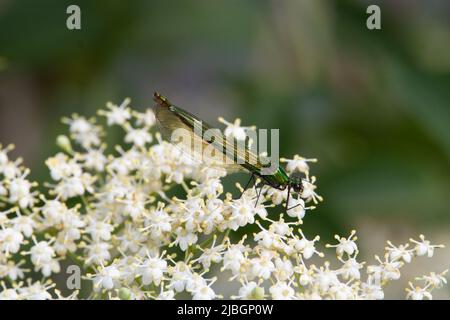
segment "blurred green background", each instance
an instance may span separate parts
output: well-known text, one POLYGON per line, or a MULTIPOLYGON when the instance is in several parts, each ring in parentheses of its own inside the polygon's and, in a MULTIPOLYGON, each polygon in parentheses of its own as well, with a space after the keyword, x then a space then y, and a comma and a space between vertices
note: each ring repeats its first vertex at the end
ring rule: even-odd
MULTIPOLYGON (((229 120, 240 117, 245 125, 256 125, 261 128, 280 128, 282 157, 290 157, 295 154, 318 158, 319 162, 312 167, 312 173, 318 177, 319 192, 326 200, 304 219, 306 234, 318 233, 327 241, 336 233, 359 229, 363 252, 382 252, 385 238, 404 242, 422 232, 435 241, 450 244, 450 174, 450 2, 445 0, 339 1, 300 0, 282 1, 203 0, 189 1, 67 1, 57 0, 23 1, 1 0, 0 5, 0 143, 16 143, 16 154, 24 157, 36 180, 47 176, 43 160, 55 151, 54 138, 64 131, 59 119, 74 112, 91 116, 109 100, 119 103, 127 96, 132 97, 132 106, 143 109, 152 106, 152 91, 158 90, 174 102, 211 123, 220 115, 229 120), (66 28, 66 7, 71 4, 80 5, 82 30, 71 31, 66 28), (366 9, 369 4, 380 5, 382 29, 371 31, 366 28, 366 9)), ((443 270, 450 265, 449 251, 433 264, 443 270)))

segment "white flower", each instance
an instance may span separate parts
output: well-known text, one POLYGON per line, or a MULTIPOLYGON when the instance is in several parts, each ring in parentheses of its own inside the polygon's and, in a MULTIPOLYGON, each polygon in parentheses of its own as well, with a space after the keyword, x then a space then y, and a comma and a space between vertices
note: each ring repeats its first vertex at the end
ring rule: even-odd
POLYGON ((379 300, 384 299, 384 293, 380 285, 378 284, 374 284, 369 281, 370 282, 363 282, 361 285, 361 297, 368 300, 379 300))
POLYGON ((117 236, 117 238, 120 242, 120 248, 124 253, 128 250, 135 253, 136 252, 140 250, 141 244, 148 238, 141 231, 133 227, 131 223, 127 223, 123 233, 119 236, 117 236))
POLYGON ((60 270, 60 266, 58 261, 54 258, 56 254, 54 250, 47 241, 41 241, 36 243, 30 250, 31 260, 35 266, 35 270, 37 271, 41 270, 42 274, 47 277, 52 273, 58 273, 60 270))
POLYGON ((434 288, 440 288, 447 284, 447 279, 445 278, 445 274, 449 271, 447 270, 446 270, 439 274, 434 273, 436 272, 432 272, 429 274, 417 279, 421 280, 425 280, 428 286, 434 288))
POLYGON ((156 122, 156 118, 154 113, 152 109, 147 109, 145 113, 140 113, 136 112, 135 115, 137 119, 136 123, 137 125, 141 125, 148 128, 152 127, 156 122))
MULTIPOLYGON (((18 178, 15 178, 10 182, 9 187, 9 201, 12 203, 18 203, 21 208, 25 208, 31 206, 35 201, 33 196, 31 192, 31 187, 34 185, 30 181, 26 180, 23 176, 18 178)), ((24 176, 26 176, 28 172, 26 172, 24 176)))
POLYGON ((7 254, 12 253, 17 253, 19 250, 24 240, 24 237, 20 231, 14 228, 8 228, 4 229, 0 229, 0 250, 5 253, 7 254))
POLYGON ((142 231, 147 230, 149 233, 151 238, 156 239, 161 239, 165 233, 171 232, 172 228, 171 222, 173 220, 165 210, 164 212, 164 206, 160 202, 157 208, 151 209, 148 214, 144 218, 144 223, 145 227, 142 231))
POLYGON ((304 217, 306 212, 305 209, 305 201, 300 198, 296 199, 294 198, 290 198, 289 204, 285 204, 288 206, 287 215, 291 217, 297 218, 298 220, 302 220, 304 217))
POLYGON ((53 180, 58 181, 64 178, 67 178, 71 176, 80 176, 82 172, 81 168, 76 161, 72 160, 66 155, 62 153, 58 153, 56 156, 48 158, 45 162, 49 169, 50 169, 50 173, 53 180))
POLYGON ((329 269, 329 267, 328 263, 325 263, 325 266, 320 268, 316 270, 315 279, 315 283, 322 292, 326 292, 329 290, 330 286, 332 286, 336 285, 340 283, 337 277, 337 272, 329 269))
POLYGON ((82 195, 86 192, 85 191, 82 180, 78 177, 72 177, 59 183, 56 189, 55 189, 57 194, 63 199, 67 199, 78 196, 82 195))
POLYGON ((152 257, 149 253, 146 259, 138 266, 137 270, 137 274, 142 277, 142 285, 148 285, 152 283, 159 285, 162 279, 164 274, 167 270, 167 263, 162 257, 164 253, 159 257, 152 257))
POLYGON ((311 240, 308 240, 304 235, 301 230, 299 230, 300 234, 301 234, 302 238, 295 237, 291 238, 291 240, 290 241, 294 249, 302 253, 303 258, 307 260, 311 258, 315 253, 321 256, 322 254, 317 251, 315 247, 315 242, 316 242, 321 238, 318 236, 311 240))
POLYGON ((100 150, 90 149, 87 153, 82 155, 82 159, 84 160, 84 167, 88 169, 92 169, 97 171, 99 172, 103 172, 105 167, 107 163, 108 162, 106 157, 103 153, 103 150, 100 150))
POLYGON ((237 229, 255 221, 256 210, 255 209, 255 203, 243 196, 242 198, 235 200, 231 203, 231 217, 229 223, 229 227, 233 230, 237 230, 237 229))
POLYGON ((39 264, 42 262, 46 262, 52 260, 55 255, 55 253, 53 249, 49 244, 47 241, 42 241, 38 242, 32 247, 30 251, 31 257, 32 262, 35 264, 39 264))
POLYGON ((243 286, 239 289, 239 293, 238 296, 233 296, 233 298, 239 298, 245 300, 256 300, 263 299, 264 297, 264 288, 259 286, 256 282, 252 281, 247 283, 242 285, 243 286))
POLYGON ((94 125, 93 120, 89 121, 84 118, 74 114, 72 118, 64 118, 62 122, 68 123, 70 127, 71 137, 79 144, 84 148, 87 149, 91 148, 92 146, 96 146, 100 145, 100 135, 101 129, 94 125))
POLYGON ((276 234, 282 237, 283 237, 291 233, 291 231, 290 224, 285 222, 282 216, 281 216, 279 220, 274 222, 270 225, 269 230, 273 231, 276 234))
POLYGON ((400 278, 400 268, 402 267, 402 263, 398 261, 389 261, 389 252, 385 256, 385 262, 381 261, 378 256, 375 257, 381 265, 372 265, 367 267, 367 273, 374 279, 379 282, 384 281, 396 280, 400 278))
POLYGON ((299 284, 302 286, 307 286, 311 284, 314 280, 313 275, 307 272, 305 272, 301 274, 299 278, 299 284))
POLYGON ((241 119, 237 118, 233 123, 227 121, 223 118, 219 116, 219 121, 227 126, 225 130, 224 131, 225 136, 228 137, 232 137, 239 141, 245 141, 247 137, 247 135, 246 130, 253 129, 254 131, 255 127, 241 127, 241 119))
POLYGON ((272 261, 272 256, 269 252, 263 251, 260 257, 259 258, 251 259, 252 271, 253 275, 264 279, 269 279, 272 273, 275 269, 275 265, 272 261))
POLYGON ((195 261, 199 261, 203 266, 205 270, 209 270, 211 263, 220 263, 222 260, 222 251, 224 250, 224 246, 223 245, 219 245, 215 246, 216 241, 217 237, 214 237, 213 243, 212 244, 210 248, 201 248, 199 245, 198 249, 202 251, 202 253, 198 259, 195 261))
POLYGON ((421 256, 426 255, 430 258, 433 256, 435 247, 436 248, 442 248, 445 246, 439 245, 431 245, 430 241, 426 240, 423 234, 419 236, 421 240, 422 241, 417 241, 413 239, 410 239, 410 241, 416 244, 415 248, 414 248, 416 255, 421 256))
POLYGON ((269 231, 264 229, 254 236, 254 240, 258 242, 259 245, 268 249, 272 247, 278 236, 278 235, 271 231, 269 231))
POLYGON ((354 259, 353 257, 348 259, 340 269, 340 273, 345 280, 350 279, 360 279, 361 275, 360 274, 360 270, 363 266, 362 263, 357 262, 355 258, 354 259))
POLYGON ((287 163, 286 168, 287 171, 291 173, 297 171, 307 174, 309 173, 309 167, 308 162, 317 162, 317 159, 310 159, 304 158, 298 155, 294 155, 293 159, 289 159, 281 158, 280 160, 281 162, 285 162, 287 163))
POLYGON ((91 123, 90 123, 83 117, 74 117, 70 122, 70 131, 73 133, 85 133, 90 131, 91 129, 91 123))
POLYGON ((356 231, 352 229, 351 233, 348 238, 340 237, 337 235, 335 235, 335 238, 339 243, 335 245, 327 244, 327 247, 335 247, 336 249, 336 253, 338 257, 342 257, 345 252, 348 256, 352 256, 353 254, 358 252, 358 250, 357 246, 355 242, 357 239, 356 235, 355 237, 356 231))
POLYGON ((125 142, 134 144, 137 147, 144 147, 146 143, 150 143, 153 139, 151 135, 146 128, 137 129, 133 128, 128 128, 127 133, 125 137, 125 142))
POLYGON ((209 198, 215 198, 221 194, 222 194, 223 190, 223 186, 220 179, 215 178, 213 179, 208 179, 204 182, 198 185, 197 188, 199 189, 200 193, 201 196, 205 196, 209 198))
POLYGON ((109 110, 110 111, 104 111, 102 110, 98 113, 107 117, 107 124, 110 126, 116 124, 121 126, 125 124, 127 120, 131 119, 131 112, 130 108, 128 108, 129 103, 130 105, 131 99, 127 98, 118 106, 110 102, 109 101, 106 105, 109 110))
POLYGON ((350 286, 344 283, 337 283, 332 285, 328 291, 332 298, 336 300, 346 300, 355 299, 356 297, 356 293, 354 289, 350 286))
POLYGON ((45 200, 45 205, 41 208, 41 212, 43 216, 43 221, 44 225, 48 226, 52 226, 60 223, 62 220, 67 210, 65 203, 61 202, 58 200, 46 200, 43 198, 44 202, 45 200))
POLYGON ((294 269, 291 260, 287 259, 281 260, 283 259, 277 258, 275 261, 275 265, 274 274, 277 279, 282 281, 286 281, 290 280, 294 272, 294 269))
POLYGON ((11 220, 14 225, 15 229, 20 231, 26 237, 31 237, 33 233, 33 230, 36 224, 32 217, 23 215, 19 215, 15 218, 11 220))
POLYGON ((102 289, 110 290, 114 288, 118 285, 118 281, 121 276, 121 272, 116 266, 112 265, 106 267, 102 266, 98 268, 98 272, 94 275, 93 280, 94 284, 94 288, 97 292, 98 291, 102 289))
POLYGON ((389 252, 389 257, 391 261, 396 261, 402 259, 405 263, 410 263, 412 258, 412 251, 414 250, 407 250, 408 246, 408 244, 404 245, 400 245, 397 247, 393 245, 390 241, 387 241, 388 245, 390 246, 385 249, 389 252))
POLYGON ((171 276, 169 286, 169 288, 175 290, 176 292, 180 292, 184 290, 186 287, 189 280, 192 276, 192 273, 190 268, 185 262, 181 261, 180 261, 176 263, 174 267, 169 268, 169 272, 171 276))
POLYGON ((205 283, 197 287, 195 291, 193 293, 193 300, 211 300, 217 297, 216 296, 216 295, 212 288, 210 283, 209 285, 205 283))
POLYGON ((278 281, 278 282, 271 286, 269 290, 269 291, 273 300, 290 300, 295 299, 295 290, 284 281, 278 281))
POLYGON ((410 288, 408 288, 406 289, 408 293, 406 298, 408 299, 417 300, 423 300, 425 299, 432 300, 432 296, 430 292, 425 288, 417 287, 419 286, 414 287, 412 283, 409 283, 410 288))
POLYGON ((78 211, 78 207, 74 207, 65 211, 62 217, 61 222, 63 227, 63 231, 65 234, 65 240, 76 240, 80 239, 81 233, 80 229, 86 226, 84 221, 82 220, 78 211))
MULTIPOLYGON (((146 201, 146 195, 140 192, 129 192, 124 195, 126 199, 123 199, 117 201, 124 204, 122 209, 124 215, 129 215, 133 220, 137 220, 141 218, 146 215, 147 211, 145 207, 146 201)), ((122 192, 122 191, 126 192, 127 191, 119 188, 112 192, 114 192, 118 194, 122 192)))
POLYGON ((111 239, 111 234, 114 229, 114 227, 110 224, 105 221, 100 221, 91 218, 89 223, 86 228, 85 231, 90 234, 93 240, 97 242, 103 240, 103 241, 107 241, 111 239))
POLYGON ((214 198, 206 200, 206 211, 209 214, 204 215, 201 224, 204 233, 207 235, 213 232, 215 227, 219 227, 224 225, 224 215, 223 217, 224 206, 223 201, 219 199, 214 198))
POLYGON ((315 184, 316 179, 314 176, 307 180, 303 179, 302 183, 303 187, 303 189, 301 193, 301 197, 306 200, 308 201, 312 200, 316 205, 318 202, 323 200, 321 196, 318 195, 315 191, 317 187, 315 184))
POLYGON ((287 200, 287 190, 279 190, 275 188, 269 188, 269 189, 266 194, 266 195, 274 205, 280 205, 283 201, 287 200))
POLYGON ((243 245, 239 244, 235 245, 231 245, 228 249, 224 254, 223 261, 223 269, 227 269, 232 271, 233 274, 237 274, 240 270, 241 264, 245 259, 244 253, 246 249, 243 245))
MULTIPOLYGON (((23 259, 20 263, 16 263, 10 260, 11 261, 8 261, 4 264, 0 264, 0 278, 7 277, 8 277, 13 281, 15 281, 19 279, 23 279, 26 271, 29 271, 20 267, 26 262, 23 259)), ((1 262, 1 257, 0 260, 1 262)))
POLYGON ((30 285, 27 287, 23 287, 19 288, 19 294, 21 298, 21 299, 32 300, 47 300, 52 299, 52 295, 48 292, 50 288, 54 287, 54 285, 52 284, 43 284, 40 282, 35 282, 34 284, 30 285))
POLYGON ((110 248, 112 247, 111 244, 104 242, 96 242, 86 245, 87 252, 87 256, 86 263, 89 264, 99 264, 105 261, 109 261, 111 259, 111 255, 109 251, 110 248))
POLYGON ((198 237, 195 233, 187 231, 185 228, 180 227, 178 228, 177 228, 175 232, 176 236, 175 242, 173 243, 178 245, 182 251, 186 251, 187 248, 192 245, 196 243, 198 239, 198 237))
POLYGON ((10 180, 20 176, 21 174, 21 169, 19 166, 21 162, 20 159, 14 162, 9 162, 5 164, 2 168, 0 166, 0 172, 4 171, 3 172, 3 174, 5 178, 10 180))

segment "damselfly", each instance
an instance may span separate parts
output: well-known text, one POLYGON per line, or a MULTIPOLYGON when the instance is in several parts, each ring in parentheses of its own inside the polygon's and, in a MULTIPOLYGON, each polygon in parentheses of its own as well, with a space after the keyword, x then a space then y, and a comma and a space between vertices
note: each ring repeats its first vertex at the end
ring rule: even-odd
MULTIPOLYGON (((301 173, 294 173, 289 176, 284 169, 280 166, 271 174, 263 174, 263 165, 260 157, 248 148, 238 148, 239 143, 224 138, 219 135, 208 135, 207 132, 211 131, 212 127, 192 114, 170 103, 167 98, 155 92, 154 99, 157 104, 155 108, 155 115, 157 120, 163 131, 172 136, 179 130, 189 134, 189 141, 188 152, 198 153, 198 149, 193 147, 197 143, 201 146, 200 150, 207 148, 212 149, 226 160, 222 164, 226 169, 235 168, 243 169, 252 174, 241 195, 245 192, 252 182, 255 183, 258 177, 262 182, 255 187, 258 189, 257 194, 256 206, 258 202, 263 186, 267 185, 280 190, 288 190, 286 209, 290 210, 298 205, 288 209, 289 200, 291 191, 297 193, 301 193, 303 189, 303 181, 301 173)), ((201 153, 200 158, 205 156, 201 153)))

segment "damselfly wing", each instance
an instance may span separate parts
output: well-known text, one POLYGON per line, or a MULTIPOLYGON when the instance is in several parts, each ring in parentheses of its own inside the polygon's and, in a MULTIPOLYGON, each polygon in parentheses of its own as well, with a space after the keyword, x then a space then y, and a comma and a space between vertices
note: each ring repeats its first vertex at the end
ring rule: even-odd
POLYGON ((253 172, 259 173, 262 167, 259 157, 249 149, 246 143, 223 135, 220 130, 213 128, 207 123, 188 112, 172 104, 164 97, 155 92, 155 100, 157 104, 155 107, 155 115, 161 130, 167 139, 187 154, 196 162, 211 166, 219 166, 224 168, 228 171, 238 171, 244 169, 253 172))

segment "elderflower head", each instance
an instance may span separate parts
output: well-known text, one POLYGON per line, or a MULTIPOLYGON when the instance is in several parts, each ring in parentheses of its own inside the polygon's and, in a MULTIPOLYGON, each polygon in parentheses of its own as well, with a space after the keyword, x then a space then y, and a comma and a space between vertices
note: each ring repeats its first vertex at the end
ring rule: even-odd
MULTIPOLYGON (((295 155, 290 159, 282 158, 287 172, 304 174, 302 193, 288 197, 287 191, 265 186, 258 190, 249 187, 245 192, 238 183, 235 189, 226 189, 222 179, 228 174, 224 168, 200 163, 185 154, 182 150, 161 138, 153 110, 138 111, 132 109, 128 98, 119 104, 109 103, 97 113, 103 120, 75 115, 62 121, 69 126, 69 134, 56 138, 61 151, 47 160, 51 181, 42 183, 42 190, 37 190, 38 185, 28 179, 30 171, 22 166, 22 159, 10 160, 9 153, 14 146, 0 147, 0 299, 73 299, 77 298, 142 299, 176 299, 188 296, 194 299, 219 299, 225 297, 216 283, 227 280, 236 284, 239 289, 229 297, 236 299, 384 299, 387 284, 400 278, 403 265, 414 261, 417 256, 432 257, 441 245, 434 245, 421 234, 417 240, 410 239, 409 243, 396 245, 388 241, 384 253, 369 261, 360 261, 355 229, 347 236, 335 236, 337 243, 325 244, 318 235, 308 237, 308 216, 323 199, 318 193, 316 177, 310 174, 316 160, 295 155), (86 294, 76 290, 67 297, 62 297, 58 285, 50 280, 66 263, 79 265, 83 278, 93 283, 92 290, 86 294), (123 139, 117 146, 107 146, 104 139, 112 125, 123 132, 123 139), (32 271, 41 273, 43 281, 32 281, 32 271), (241 197, 232 196, 239 192, 241 197)), ((447 283, 445 271, 417 278, 407 288, 406 297, 412 299, 432 299, 431 292, 447 283)), ((225 136, 246 142, 246 132, 255 128, 242 126, 240 120, 229 122, 220 117, 219 121, 225 125, 225 136)))

